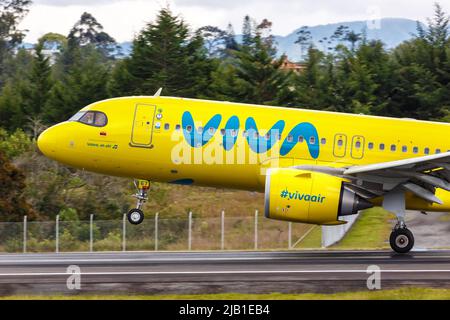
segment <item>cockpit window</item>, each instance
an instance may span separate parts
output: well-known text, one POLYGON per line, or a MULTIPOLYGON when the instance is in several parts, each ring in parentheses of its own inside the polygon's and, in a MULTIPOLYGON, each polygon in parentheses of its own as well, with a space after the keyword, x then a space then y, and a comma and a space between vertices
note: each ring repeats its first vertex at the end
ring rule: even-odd
POLYGON ((79 112, 77 113, 68 120, 69 121, 78 121, 83 117, 86 112, 79 112))
POLYGON ((94 125, 95 116, 95 112, 87 112, 79 121, 79 122, 90 125, 94 125))
POLYGON ((107 119, 105 114, 104 113, 96 112, 95 119, 95 126, 103 127, 104 126, 107 124, 107 119))
POLYGON ((99 127, 105 127, 108 121, 107 117, 104 113, 96 111, 88 111, 86 112, 80 112, 73 116, 69 121, 74 121, 82 123, 87 125, 99 127))

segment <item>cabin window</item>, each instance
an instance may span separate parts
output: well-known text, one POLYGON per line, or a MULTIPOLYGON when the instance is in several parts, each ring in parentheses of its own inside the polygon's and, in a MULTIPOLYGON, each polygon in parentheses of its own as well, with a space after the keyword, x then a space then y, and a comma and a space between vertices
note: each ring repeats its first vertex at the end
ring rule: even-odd
POLYGON ((344 143, 342 139, 341 139, 339 140, 338 141, 338 146, 341 147, 342 147, 344 143))
POLYGON ((165 128, 166 131, 170 130, 170 124, 166 123, 164 128, 165 128))
POLYGON ((316 141, 315 137, 310 137, 310 144, 315 144, 316 142, 316 141))
POLYGON ((303 136, 299 136, 298 141, 299 143, 303 143, 305 139, 304 138, 303 136))
POLYGON ((199 127, 198 129, 198 133, 202 134, 204 130, 204 128, 203 127, 199 127))
POLYGON ((248 137, 248 133, 245 129, 245 131, 243 131, 243 136, 244 138, 248 137))
POLYGON ((429 148, 425 148, 424 151, 425 154, 428 155, 430 154, 430 149, 429 148))
POLYGON ((325 145, 327 141, 326 138, 322 138, 321 140, 321 144, 324 145, 325 145))
POLYGON ((225 129, 221 129, 221 131, 220 131, 222 136, 225 136, 226 134, 226 130, 225 129))
POLYGON ((210 135, 214 135, 215 133, 215 128, 211 127, 209 129, 209 133, 210 135))
POLYGON ((267 133, 265 137, 267 139, 265 140, 270 140, 271 136, 270 133, 267 133))
POLYGON ((294 137, 291 135, 289 135, 287 139, 288 142, 292 143, 294 141, 294 137))
POLYGON ((385 144, 380 144, 379 147, 380 150, 383 151, 385 150, 385 144))
POLYGON ((362 148, 361 147, 361 142, 359 141, 358 140, 355 144, 355 148, 358 149, 362 148))
POLYGON ((402 152, 405 153, 409 152, 408 151, 408 147, 407 146, 403 146, 402 148, 402 152))
POLYGON ((372 142, 368 144, 368 146, 369 150, 373 150, 374 148, 374 142, 373 144, 372 142))
POLYGON ((237 137, 238 133, 238 131, 234 129, 232 130, 231 131, 231 136, 233 137, 237 137))
POLYGON ((190 125, 186 127, 186 131, 189 133, 193 132, 192 131, 192 125, 191 127, 190 125))
POLYGON ((78 118, 80 120, 69 120, 72 121, 77 121, 81 123, 86 124, 91 126, 102 127, 106 126, 108 121, 107 117, 104 113, 96 111, 88 111, 82 115, 78 114, 71 118, 74 119, 78 118))
POLYGON ((181 129, 181 125, 177 124, 179 125, 176 125, 176 131, 180 131, 181 129))
POLYGON ((391 145, 391 148, 390 148, 392 152, 395 152, 397 150, 397 146, 395 145, 391 145))
POLYGON ((436 149, 436 154, 440 154, 441 153, 441 149, 436 149))
POLYGON ((419 148, 418 147, 414 147, 413 149, 413 153, 416 154, 420 153, 419 152, 419 148))

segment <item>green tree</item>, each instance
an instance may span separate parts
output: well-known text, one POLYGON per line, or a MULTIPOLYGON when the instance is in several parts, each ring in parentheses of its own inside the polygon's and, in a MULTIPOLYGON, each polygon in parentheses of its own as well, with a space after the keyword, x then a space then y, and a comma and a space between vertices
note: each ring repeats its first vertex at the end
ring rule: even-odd
POLYGON ((109 34, 105 32, 103 27, 90 13, 84 12, 80 18, 80 19, 73 27, 70 31, 68 38, 69 46, 78 46, 82 47, 92 45, 102 52, 105 57, 110 57, 114 52, 117 48, 117 44, 114 38, 112 38, 109 34))
POLYGON ((0 221, 7 222, 22 221, 24 215, 28 215, 30 219, 35 219, 37 216, 30 206, 27 202, 23 192, 26 186, 25 181, 25 176, 20 170, 13 166, 11 162, 5 157, 1 149, 0 150, 0 194, 2 195, 0 198, 0 221))
POLYGON ((227 30, 225 31, 224 40, 225 43, 224 54, 225 57, 229 57, 231 52, 235 51, 239 49, 239 46, 236 40, 236 36, 232 25, 231 23, 227 25, 227 30))
POLYGON ((35 48, 35 55, 33 58, 31 72, 29 76, 29 84, 22 94, 23 102, 23 108, 24 112, 28 117, 37 118, 41 117, 42 111, 49 98, 50 92, 53 86, 53 80, 51 74, 52 72, 50 64, 50 58, 45 56, 42 51, 43 49, 43 43, 39 42, 35 48))
POLYGON ((435 15, 433 19, 429 20, 426 28, 419 24, 416 38, 400 45, 393 53, 394 65, 393 81, 394 85, 389 103, 383 111, 389 115, 413 117, 420 119, 429 119, 438 120, 446 115, 450 104, 449 84, 450 80, 450 58, 449 16, 444 12, 439 4, 435 4, 435 15))
POLYGON ((5 73, 4 69, 5 65, 5 59, 11 54, 13 49, 19 44, 21 43, 25 35, 23 30, 18 29, 19 24, 28 12, 28 9, 31 3, 31 0, 0 0, 0 87, 4 84, 5 80, 3 76, 5 73))
MULTIPOLYGON (((282 70, 280 68, 285 58, 277 58, 272 36, 270 33, 271 23, 264 19, 263 22, 250 32, 253 36, 247 40, 238 51, 234 51, 233 57, 223 63, 213 76, 214 81, 212 86, 216 97, 232 101, 237 101, 247 103, 255 103, 277 105, 275 104, 286 105, 292 101, 292 93, 290 89, 289 84, 292 74, 282 70)), ((251 20, 246 18, 246 23, 251 20)))
POLYGON ((44 109, 43 116, 46 121, 50 123, 60 122, 68 119, 78 110, 94 102, 108 98, 107 82, 109 78, 109 74, 110 70, 109 65, 105 65, 102 53, 97 50, 93 47, 89 46, 80 49, 80 54, 74 64, 69 67, 62 80, 58 82, 53 86, 44 109))
POLYGON ((199 31, 191 36, 187 25, 178 17, 173 15, 169 9, 162 9, 159 13, 155 22, 147 25, 134 41, 132 56, 116 68, 110 87, 118 89, 123 88, 121 95, 137 94, 152 95, 158 88, 163 87, 166 94, 175 96, 196 97, 206 90, 212 69, 211 61, 207 57, 203 39, 199 31))

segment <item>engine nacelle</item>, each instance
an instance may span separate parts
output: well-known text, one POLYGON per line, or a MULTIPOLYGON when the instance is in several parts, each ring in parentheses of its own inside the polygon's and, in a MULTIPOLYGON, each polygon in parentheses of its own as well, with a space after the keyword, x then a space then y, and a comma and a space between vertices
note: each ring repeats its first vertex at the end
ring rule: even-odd
POLYGON ((361 210, 373 207, 373 204, 362 198, 346 187, 346 179, 322 173, 287 168, 269 169, 266 179, 265 204, 265 214, 267 218, 286 221, 322 225, 333 225, 342 224, 343 222, 339 221, 339 217, 357 214, 361 210))

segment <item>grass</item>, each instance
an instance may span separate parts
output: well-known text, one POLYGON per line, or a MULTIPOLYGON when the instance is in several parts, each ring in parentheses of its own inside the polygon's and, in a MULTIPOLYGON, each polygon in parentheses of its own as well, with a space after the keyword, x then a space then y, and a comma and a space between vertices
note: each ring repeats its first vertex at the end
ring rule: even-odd
POLYGON ((362 213, 351 229, 343 239, 337 244, 332 247, 332 249, 352 249, 359 250, 368 249, 373 250, 390 248, 387 240, 392 229, 390 220, 394 219, 394 216, 381 208, 373 208, 362 213))
POLYGON ((2 297, 0 300, 450 300, 450 289, 412 288, 405 287, 400 289, 391 290, 355 292, 328 294, 278 294, 280 293, 258 295, 256 294, 225 294, 203 295, 166 295, 162 296, 104 295, 74 296, 22 296, 2 297))
POLYGON ((317 249, 321 248, 322 244, 321 240, 322 234, 322 228, 319 226, 315 226, 313 230, 294 248, 297 249, 317 249))

